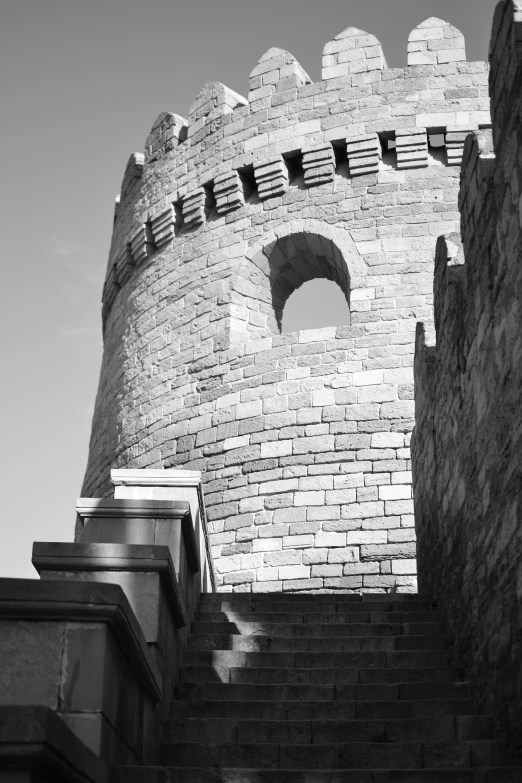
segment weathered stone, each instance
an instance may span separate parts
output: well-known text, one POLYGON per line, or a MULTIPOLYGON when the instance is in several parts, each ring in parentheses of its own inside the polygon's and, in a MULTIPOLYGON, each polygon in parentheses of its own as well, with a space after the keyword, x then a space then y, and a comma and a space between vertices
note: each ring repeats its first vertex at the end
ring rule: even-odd
POLYGON ((434 284, 435 346, 429 324, 418 324, 415 357, 415 429, 412 441, 415 509, 422 591, 436 598, 449 633, 455 638, 459 657, 467 668, 485 709, 491 710, 514 746, 520 748, 519 726, 522 715, 522 675, 517 662, 521 653, 520 585, 521 581, 520 539, 521 463, 520 389, 522 384, 522 351, 520 337, 521 277, 521 231, 520 184, 522 180, 520 118, 522 65, 517 44, 521 34, 520 4, 505 0, 497 4, 490 47, 490 90, 493 132, 477 131, 464 140, 466 133, 451 129, 450 138, 455 145, 464 143, 459 199, 462 233, 438 238, 434 284))

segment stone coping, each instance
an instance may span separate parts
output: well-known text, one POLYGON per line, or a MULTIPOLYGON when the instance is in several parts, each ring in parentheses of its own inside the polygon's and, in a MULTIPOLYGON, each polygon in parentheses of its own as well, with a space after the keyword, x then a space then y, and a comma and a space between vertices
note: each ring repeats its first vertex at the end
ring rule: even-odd
POLYGON ((104 762, 83 744, 59 716, 50 709, 42 706, 0 706, 0 766, 4 769, 34 769, 44 774, 49 780, 76 783, 107 783, 109 779, 108 771, 104 762))
POLYGON ((190 505, 188 501, 155 500, 135 499, 92 498, 78 498, 76 505, 76 511, 81 518, 90 517, 116 517, 125 516, 129 518, 177 518, 181 519, 187 514, 191 520, 190 505))
POLYGON ((111 481, 114 486, 136 486, 181 487, 197 487, 201 484, 202 478, 201 471, 194 471, 178 469, 111 469, 111 481))
POLYGON ((136 499, 103 499, 79 498, 76 505, 76 511, 82 522, 87 518, 128 518, 151 519, 180 519, 184 539, 188 564, 192 574, 198 573, 201 567, 199 553, 189 501, 148 500, 136 499))
POLYGON ((129 662, 153 703, 159 703, 162 693, 162 678, 149 650, 142 630, 120 585, 86 582, 0 578, 0 619, 31 621, 58 621, 88 623, 105 623, 109 625, 122 652, 129 662))
POLYGON ((159 573, 163 587, 168 598, 177 628, 186 626, 186 616, 174 564, 168 546, 150 545, 140 545, 109 543, 92 543, 34 542, 32 562, 38 573, 45 571, 115 571, 159 573))

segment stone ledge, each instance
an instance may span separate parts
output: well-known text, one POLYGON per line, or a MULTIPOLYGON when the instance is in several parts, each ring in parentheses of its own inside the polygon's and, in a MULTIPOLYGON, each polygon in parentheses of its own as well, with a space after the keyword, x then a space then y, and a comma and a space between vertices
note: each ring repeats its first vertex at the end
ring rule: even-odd
POLYGON ((79 518, 84 526, 86 519, 180 519, 185 544, 187 561, 192 574, 198 573, 200 569, 200 560, 189 502, 185 501, 126 499, 103 499, 81 498, 77 501, 76 510, 79 518))
POLYGON ((84 745, 60 718, 50 708, 39 706, 0 706, 0 765, 7 773, 9 780, 27 781, 27 771, 36 772, 40 781, 43 774, 45 780, 75 783, 107 783, 109 777, 107 768, 103 761, 84 745))
POLYGON ((188 502, 181 501, 127 499, 86 498, 79 498, 75 509, 80 517, 116 517, 125 516, 131 518, 177 518, 181 519, 186 515, 190 515, 190 506, 188 502))
POLYGON ((121 650, 136 671, 136 675, 154 704, 160 702, 162 691, 161 676, 153 660, 142 631, 126 597, 119 585, 102 584, 87 582, 39 581, 28 579, 2 578, 0 582, 0 620, 70 621, 75 622, 103 623, 109 626, 121 650))
POLYGON ((180 628, 186 625, 186 617, 177 577, 169 548, 165 546, 156 546, 104 543, 82 543, 34 542, 32 562, 39 574, 43 572, 112 571, 159 573, 162 584, 168 599, 173 614, 176 627, 180 628))

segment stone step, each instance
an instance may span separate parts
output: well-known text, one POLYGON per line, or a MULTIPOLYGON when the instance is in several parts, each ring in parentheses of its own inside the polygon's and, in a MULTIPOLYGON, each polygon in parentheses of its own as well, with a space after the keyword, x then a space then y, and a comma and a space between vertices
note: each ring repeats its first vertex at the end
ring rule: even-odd
POLYGON ((347 741, 358 742, 460 741, 491 738, 492 720, 487 716, 448 716, 425 719, 409 720, 341 720, 275 721, 224 719, 171 719, 165 725, 164 741, 216 743, 220 742, 304 744, 338 743, 347 741))
POLYGON ((300 701, 233 701, 228 699, 220 700, 174 700, 171 705, 171 718, 215 718, 265 720, 381 720, 397 719, 402 720, 462 715, 475 716, 478 712, 472 699, 459 699, 439 699, 400 701, 379 700, 375 701, 336 700, 300 701))
POLYGON ((322 769, 326 768, 363 769, 408 769, 436 768, 443 762, 446 767, 458 769, 499 765, 504 762, 505 748, 503 741, 481 740, 457 741, 451 742, 348 742, 320 744, 242 743, 220 743, 184 742, 166 743, 162 746, 162 763, 166 766, 233 767, 248 768, 257 767, 277 769, 322 769))
POLYGON ((461 680, 457 668, 404 668, 400 669, 374 668, 348 668, 344 666, 327 668, 241 667, 219 666, 215 665, 187 666, 180 668, 180 682, 193 682, 198 683, 211 682, 234 683, 292 683, 297 684, 378 683, 421 682, 456 682, 461 680))
POLYGON ((345 770, 331 769, 313 770, 294 769, 288 770, 266 769, 207 769, 203 767, 114 767, 112 777, 113 783, 520 783, 522 771, 519 767, 454 769, 445 769, 367 770, 345 770))
POLYGON ((187 648, 189 652, 195 650, 233 650, 249 652, 260 652, 270 650, 274 652, 340 652, 361 651, 365 652, 403 650, 442 650, 448 647, 447 641, 439 635, 391 636, 352 636, 323 638, 315 637, 274 637, 258 635, 220 634, 204 633, 189 635, 187 648))
POLYGON ((367 613, 382 612, 386 613, 399 612, 405 612, 432 611, 432 604, 428 601, 421 601, 414 603, 381 602, 357 603, 334 601, 327 603, 319 603, 308 601, 293 603, 286 600, 260 603, 254 600, 249 603, 231 600, 220 600, 215 602, 201 601, 196 609, 201 612, 218 612, 229 611, 258 612, 274 614, 287 613, 334 613, 367 613))
POLYGON ((513 767, 498 768, 440 769, 433 770, 421 769, 391 770, 382 769, 374 770, 340 770, 336 769, 308 770, 298 769, 282 770, 261 768, 255 769, 227 768, 215 769, 192 767, 167 768, 163 767, 114 767, 112 777, 112 783, 522 783, 522 769, 513 767))
POLYGON ((242 603, 254 602, 290 602, 297 603, 301 602, 328 603, 332 601, 352 603, 405 603, 412 604, 422 602, 432 603, 427 597, 414 593, 368 593, 364 594, 356 593, 345 593, 338 591, 333 591, 326 593, 311 592, 299 593, 277 593, 269 592, 234 594, 224 592, 206 593, 201 593, 199 601, 204 602, 215 602, 226 600, 242 603))
POLYGON ((255 652, 216 649, 218 650, 193 650, 185 659, 195 666, 228 667, 255 668, 262 667, 307 668, 331 668, 398 669, 442 668, 452 665, 452 650, 379 651, 317 652, 277 652, 271 651, 255 652))
POLYGON ((431 682, 359 684, 290 684, 286 683, 272 684, 246 684, 215 682, 198 683, 194 682, 186 682, 178 684, 178 697, 192 700, 243 701, 328 701, 332 700, 351 701, 402 701, 444 699, 468 699, 470 695, 468 682, 431 682))
POLYGON ((298 624, 280 623, 274 623, 260 620, 246 621, 239 619, 226 622, 193 622, 191 629, 192 634, 220 634, 265 635, 278 638, 299 637, 319 638, 323 637, 380 636, 406 636, 436 635, 440 634, 440 626, 438 622, 390 624, 363 623, 341 624, 322 624, 302 623, 298 624))
POLYGON ((259 622, 298 624, 303 623, 322 625, 327 624, 340 625, 338 624, 367 623, 377 624, 386 623, 416 623, 437 622, 437 616, 433 611, 363 612, 283 612, 279 613, 259 611, 245 612, 230 609, 222 611, 196 611, 194 620, 198 622, 259 622))

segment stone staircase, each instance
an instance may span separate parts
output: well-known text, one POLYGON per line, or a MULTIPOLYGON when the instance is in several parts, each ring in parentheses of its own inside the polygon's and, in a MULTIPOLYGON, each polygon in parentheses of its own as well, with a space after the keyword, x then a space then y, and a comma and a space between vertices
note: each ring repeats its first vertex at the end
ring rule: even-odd
POLYGON ((468 688, 455 665, 430 602, 417 595, 237 594, 203 594, 192 627, 178 694, 166 726, 162 754, 163 767, 116 767, 113 779, 119 783, 298 783, 407 783, 522 783, 522 767, 510 766, 503 742, 492 738, 492 719, 478 714, 468 688))

